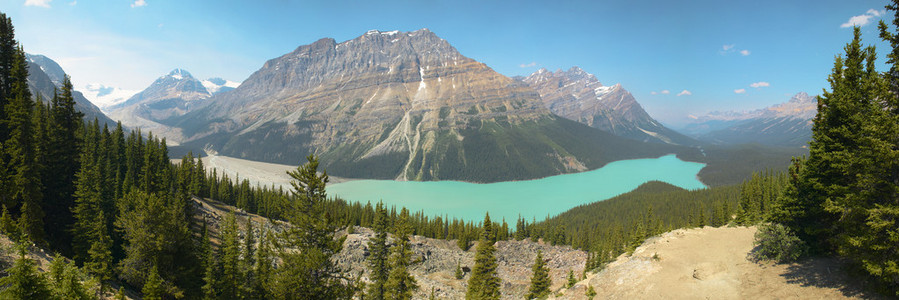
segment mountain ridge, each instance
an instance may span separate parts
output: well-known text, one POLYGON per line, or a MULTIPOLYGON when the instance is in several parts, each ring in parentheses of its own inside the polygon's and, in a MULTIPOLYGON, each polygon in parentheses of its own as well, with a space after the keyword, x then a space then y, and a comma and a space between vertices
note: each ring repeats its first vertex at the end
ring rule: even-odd
POLYGON ((588 73, 577 66, 573 66, 566 71, 560 69, 555 72, 542 68, 521 80, 536 89, 540 94, 546 107, 555 114, 611 133, 616 135, 646 142, 666 143, 680 145, 696 145, 700 142, 669 129, 651 117, 636 100, 631 93, 624 89, 620 83, 610 86, 605 86, 592 74, 588 73))
POLYGON ((172 124, 182 128, 186 145, 199 149, 212 149, 224 155, 267 162, 292 163, 309 153, 317 153, 330 173, 344 177, 413 180, 464 180, 477 182, 536 178, 596 168, 613 160, 654 156, 689 150, 655 145, 647 147, 640 142, 627 140, 554 115, 542 103, 539 93, 525 83, 503 76, 484 64, 462 55, 446 41, 426 29, 409 32, 373 30, 353 39, 338 43, 333 38, 324 38, 268 61, 234 90, 212 97, 185 115, 173 119, 172 124))
POLYGON ((817 112, 817 99, 802 91, 793 96, 786 102, 773 105, 760 109, 744 112, 713 112, 707 115, 696 118, 696 122, 685 127, 684 131, 701 140, 717 144, 729 144, 756 143, 777 146, 805 146, 811 139, 811 132, 812 120, 817 112))

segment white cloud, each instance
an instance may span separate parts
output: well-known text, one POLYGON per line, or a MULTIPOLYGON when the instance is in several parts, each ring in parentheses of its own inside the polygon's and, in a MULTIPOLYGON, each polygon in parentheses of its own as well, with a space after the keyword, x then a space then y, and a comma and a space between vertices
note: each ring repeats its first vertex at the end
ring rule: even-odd
POLYGON ((534 67, 538 64, 536 62, 532 62, 530 63, 524 64, 520 64, 519 67, 521 68, 525 68, 534 67))
POLYGON ((850 17, 848 21, 840 25, 841 28, 856 27, 854 26, 862 27, 871 23, 873 20, 878 18, 886 12, 883 10, 879 11, 874 9, 870 9, 864 14, 850 17))
POLYGON ((50 6, 50 2, 53 0, 26 0, 24 4, 26 6, 35 6, 49 8, 50 6))
POLYGON ((731 44, 727 45, 728 44, 722 46, 722 48, 723 51, 728 51, 735 47, 735 44, 731 44))
POLYGON ((681 92, 676 95, 678 96, 687 96, 692 95, 692 92, 691 92, 687 90, 685 90, 681 91, 681 92))
POLYGON ((135 2, 131 4, 131 6, 132 8, 145 6, 147 5, 146 0, 136 0, 135 2))
POLYGON ((671 92, 668 90, 663 90, 659 93, 664 94, 668 94, 671 92))
POLYGON ((734 93, 739 94, 745 93, 746 91, 746 90, 742 88, 740 89, 736 89, 735 88, 734 93))
POLYGON ((750 87, 757 88, 763 87, 767 87, 770 86, 770 83, 761 81, 763 82, 757 82, 750 84, 750 87))
POLYGON ((77 5, 77 1, 74 0, 68 3, 70 6, 74 6, 77 5))
POLYGON ((654 91, 653 92, 652 90, 651 95, 657 95, 658 93, 654 91))
POLYGON ((746 56, 750 55, 752 53, 748 50, 746 50, 744 49, 739 52, 741 55, 746 56))

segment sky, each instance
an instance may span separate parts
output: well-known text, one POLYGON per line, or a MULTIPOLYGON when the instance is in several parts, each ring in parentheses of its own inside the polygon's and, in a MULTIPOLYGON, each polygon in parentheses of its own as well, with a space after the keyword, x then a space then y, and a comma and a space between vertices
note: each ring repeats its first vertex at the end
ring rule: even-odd
POLYGON ((0 10, 12 19, 17 38, 28 53, 45 55, 58 62, 71 77, 77 90, 89 83, 140 91, 175 68, 184 68, 200 79, 218 77, 242 82, 268 60, 328 36, 340 42, 358 37, 370 29, 411 31, 426 27, 450 43, 464 55, 484 63, 505 76, 527 75, 541 68, 556 70, 577 66, 595 75, 605 85, 621 83, 653 117, 674 128, 710 111, 750 110, 784 102, 799 91, 815 95, 828 87, 826 79, 833 66, 834 58, 852 38, 852 26, 861 26, 864 44, 877 45, 881 69, 889 46, 878 38, 877 22, 882 19, 889 23, 894 15, 883 8, 887 1, 854 0, 788 1, 666 1, 596 1, 447 1, 425 0, 374 1, 200 0, 181 1, 167 0, 0 0, 0 10))

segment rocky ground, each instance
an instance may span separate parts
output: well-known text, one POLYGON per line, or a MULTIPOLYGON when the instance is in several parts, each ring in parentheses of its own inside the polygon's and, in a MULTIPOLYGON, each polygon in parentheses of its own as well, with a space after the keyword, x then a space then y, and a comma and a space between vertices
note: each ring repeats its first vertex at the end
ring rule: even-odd
MULTIPOLYGON (((549 267, 554 289, 560 288, 566 280, 569 269, 579 276, 583 270, 587 253, 567 247, 551 246, 546 244, 527 241, 501 241, 496 243, 497 253, 498 272, 503 281, 502 299, 522 299, 526 293, 530 283, 531 269, 538 250, 542 250, 549 267)), ((470 270, 473 266, 476 246, 472 246, 468 251, 461 251, 454 240, 450 241, 426 238, 419 236, 414 236, 411 241, 414 261, 411 272, 418 282, 420 288, 416 294, 416 298, 428 298, 433 287, 435 296, 441 299, 464 299, 469 275, 467 271, 462 279, 455 279, 454 272, 458 263, 463 270, 470 270)), ((337 258, 338 264, 345 269, 352 270, 352 275, 364 271, 366 258, 368 254, 368 241, 374 234, 369 228, 357 228, 355 233, 348 235, 343 249, 337 258)), ((363 272, 363 280, 367 280, 368 272, 363 272)))

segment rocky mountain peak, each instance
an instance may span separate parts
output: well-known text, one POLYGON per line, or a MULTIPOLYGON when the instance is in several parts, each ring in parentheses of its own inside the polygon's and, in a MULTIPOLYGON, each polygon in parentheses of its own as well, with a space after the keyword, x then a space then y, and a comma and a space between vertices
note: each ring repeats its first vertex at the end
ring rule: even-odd
POLYGON ((49 77, 55 86, 60 87, 62 86, 66 74, 62 68, 56 62, 49 58, 43 55, 35 54, 26 54, 26 60, 31 63, 38 65, 43 72, 49 77))
POLYGON ((187 71, 183 69, 177 68, 172 71, 165 76, 168 77, 173 78, 177 80, 182 80, 186 79, 191 80, 189 79, 194 79, 192 75, 187 71))
POLYGON ((805 92, 799 92, 791 98, 788 102, 793 103, 815 103, 817 102, 816 97, 810 96, 805 92))
POLYGON ((621 136, 646 141, 652 141, 676 144, 690 144, 695 142, 663 126, 647 114, 633 96, 619 84, 611 86, 605 86, 593 75, 574 65, 566 71, 560 69, 554 72, 541 69, 522 80, 539 92, 545 106, 558 115, 621 136))

